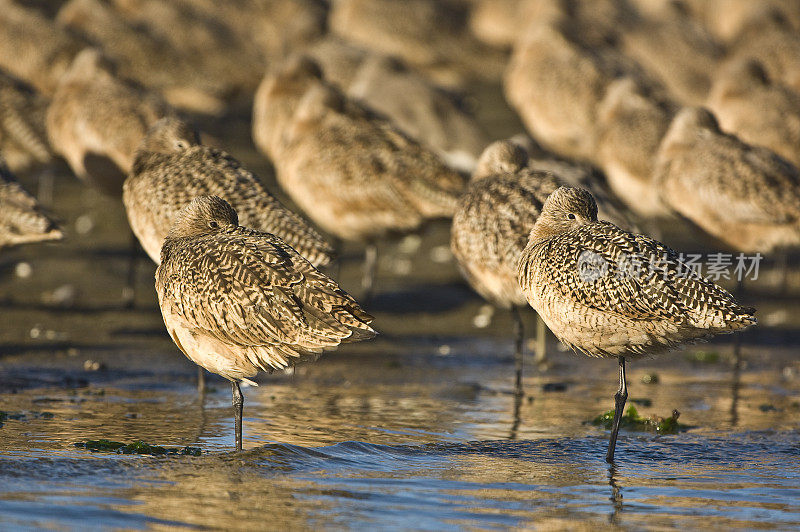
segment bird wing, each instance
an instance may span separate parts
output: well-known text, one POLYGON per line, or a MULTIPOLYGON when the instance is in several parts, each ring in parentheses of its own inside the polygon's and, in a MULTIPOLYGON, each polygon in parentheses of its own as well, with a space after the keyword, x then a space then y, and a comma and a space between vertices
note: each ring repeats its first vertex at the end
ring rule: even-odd
POLYGON ((162 302, 170 302, 172 312, 182 318, 188 325, 229 345, 244 347, 271 346, 297 352, 319 352, 345 341, 371 337, 375 333, 368 325, 372 320, 336 283, 316 270, 294 250, 273 235, 239 227, 225 232, 167 244, 167 252, 157 273, 156 285, 162 302))
POLYGON ((687 312, 711 309, 739 309, 729 292, 704 279, 689 267, 676 252, 657 241, 643 235, 635 235, 606 222, 596 222, 557 236, 544 242, 543 256, 552 280, 561 292, 587 306, 606 312, 618 313, 633 319, 649 320, 663 318, 681 319, 687 312))

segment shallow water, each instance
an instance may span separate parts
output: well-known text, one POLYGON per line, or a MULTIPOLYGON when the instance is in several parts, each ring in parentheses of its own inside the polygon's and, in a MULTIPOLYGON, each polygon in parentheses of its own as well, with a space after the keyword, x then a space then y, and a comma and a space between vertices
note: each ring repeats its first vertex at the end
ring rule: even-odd
MULTIPOLYGON (((177 527, 221 529, 348 528, 393 528, 422 530, 573 527, 800 528, 800 381, 777 367, 793 368, 791 354, 775 350, 767 357, 748 349, 753 365, 736 380, 725 357, 727 346, 716 346, 723 361, 711 364, 693 364, 678 354, 673 361, 644 361, 629 363, 631 396, 642 413, 666 415, 675 407, 690 430, 674 435, 628 432, 621 435, 614 467, 603 462, 608 433, 585 422, 613 405, 616 364, 563 354, 543 374, 529 367, 525 381, 526 396, 517 403, 511 389, 513 363, 502 356, 509 343, 478 338, 452 345, 449 356, 420 342, 398 358, 366 348, 330 356, 289 376, 276 374, 245 390, 244 453, 233 453, 228 386, 215 379, 203 400, 196 394, 191 368, 175 353, 163 355, 165 363, 182 367, 167 378, 154 366, 128 370, 121 359, 104 370, 85 374, 79 386, 22 387, 0 396, 4 410, 25 417, 6 420, 0 431, 0 527, 157 529, 177 527), (141 440, 171 446, 197 445, 205 451, 201 457, 158 457, 96 453, 73 447, 75 442, 103 438, 124 441, 141 440), (643 375, 656 372, 660 384, 642 384, 643 375)), ((37 365, 34 355, 2 365, 20 381, 37 365)))

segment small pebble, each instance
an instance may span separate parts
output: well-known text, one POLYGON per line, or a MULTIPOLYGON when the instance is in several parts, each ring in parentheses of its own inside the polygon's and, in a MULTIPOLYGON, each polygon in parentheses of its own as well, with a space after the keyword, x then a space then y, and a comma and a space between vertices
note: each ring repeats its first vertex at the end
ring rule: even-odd
POLYGON ((474 327, 479 328, 486 328, 491 322, 491 316, 484 314, 477 314, 473 319, 473 323, 474 327))
POLYGON ((75 229, 78 234, 85 235, 92 231, 95 226, 95 224, 91 216, 87 214, 83 214, 76 219, 75 224, 75 229))
POLYGON ((106 369, 105 364, 100 362, 88 359, 84 361, 83 367, 85 371, 98 371, 106 369))
POLYGON ((405 254, 414 254, 419 248, 421 244, 422 240, 420 236, 413 234, 407 235, 401 239, 397 247, 398 251, 405 254))
POLYGON ((430 250, 430 257, 433 262, 440 264, 447 263, 452 261, 452 254, 448 245, 441 245, 435 247, 430 250))
POLYGON ((392 262, 391 267, 394 274, 403 276, 411 274, 412 269, 412 261, 407 258, 397 258, 392 262))
POLYGON ((27 262, 19 262, 15 267, 15 275, 22 279, 27 279, 32 275, 33 271, 32 266, 27 262))

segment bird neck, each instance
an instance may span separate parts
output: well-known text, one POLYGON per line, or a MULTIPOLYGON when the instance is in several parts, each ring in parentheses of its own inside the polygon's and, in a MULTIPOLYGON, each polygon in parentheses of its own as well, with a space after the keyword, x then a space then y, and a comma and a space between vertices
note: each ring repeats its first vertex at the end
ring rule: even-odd
POLYGON ((533 226, 529 236, 529 243, 537 243, 555 236, 561 232, 552 226, 543 221, 540 217, 533 226))

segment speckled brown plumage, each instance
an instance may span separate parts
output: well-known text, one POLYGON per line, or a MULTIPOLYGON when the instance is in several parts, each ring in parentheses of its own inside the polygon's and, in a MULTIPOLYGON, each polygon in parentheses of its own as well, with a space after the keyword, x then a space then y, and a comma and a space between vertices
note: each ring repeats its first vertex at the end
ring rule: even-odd
POLYGON ((778 80, 796 91, 800 91, 800 35, 785 14, 772 7, 766 6, 748 19, 732 42, 729 58, 753 58, 758 60, 764 67, 771 79, 778 80))
POLYGON ((726 243, 734 249, 745 252, 769 252, 776 248, 800 246, 800 173, 797 168, 768 149, 746 144, 734 136, 722 133, 713 115, 703 108, 685 108, 675 117, 659 150, 655 180, 662 198, 671 208, 693 222, 706 232, 726 243))
POLYGON ((727 291, 701 277, 681 262, 676 252, 648 237, 627 232, 609 223, 596 221, 596 206, 590 194, 582 190, 562 187, 548 198, 519 261, 518 280, 528 301, 558 338, 574 349, 596 357, 640 355, 659 352, 685 343, 744 328, 755 323, 754 309, 739 306, 727 291), (659 269, 649 268, 651 259, 659 269), (637 268, 637 259, 643 267, 637 268))
POLYGON ((157 91, 173 106, 198 112, 213 113, 220 112, 224 106, 223 100, 230 87, 225 76, 210 75, 203 69, 203 54, 182 54, 169 42, 155 35, 144 27, 137 27, 127 22, 109 3, 98 0, 69 0, 60 9, 56 20, 59 25, 83 36, 94 44, 101 47, 104 53, 117 65, 120 75, 128 79, 134 80, 148 88, 157 91))
POLYGON ((160 259, 160 250, 177 213, 199 195, 217 195, 231 203, 238 212, 243 225, 257 230, 274 234, 298 251, 306 259, 316 266, 329 264, 333 258, 334 252, 324 239, 304 220, 284 207, 263 185, 259 180, 238 161, 223 151, 200 144, 193 129, 179 119, 167 118, 153 126, 138 151, 132 171, 124 186, 123 197, 131 227, 144 248, 157 264, 160 259))
POLYGON ((699 25, 679 2, 665 2, 659 10, 642 17, 621 33, 620 49, 638 62, 660 81, 668 90, 672 98, 684 104, 697 105, 703 103, 709 91, 712 75, 723 54, 723 49, 700 23, 699 25))
POLYGON ((652 181, 656 156, 660 143, 666 132, 675 110, 673 105, 648 93, 631 78, 621 78, 611 83, 598 107, 596 149, 593 159, 604 171, 610 188, 632 211, 644 217, 664 215, 668 212, 658 199, 657 190, 652 181))
POLYGON ((239 226, 236 213, 224 200, 216 197, 202 196, 195 199, 178 214, 162 248, 161 263, 156 272, 156 289, 167 329, 178 347, 195 363, 232 381, 248 380, 262 370, 269 371, 295 363, 304 355, 316 355, 341 343, 369 338, 375 334, 369 325, 373 320, 335 282, 319 272, 293 249, 276 236, 239 226))
POLYGON ((18 171, 27 169, 34 165, 44 165, 51 161, 52 156, 45 129, 45 122, 48 100, 39 93, 18 80, 0 71, 0 151, 10 169, 18 171))
POLYGON ((451 166, 468 171, 473 169, 478 156, 487 143, 485 135, 473 117, 466 112, 455 97, 434 84, 417 70, 396 58, 357 46, 335 37, 329 37, 317 43, 307 51, 321 66, 327 80, 334 83, 350 96, 362 101, 371 108, 389 118, 400 130, 436 152, 451 166))
POLYGON ((64 236, 55 222, 43 212, 38 202, 19 185, 5 165, 1 156, 0 158, 0 248, 7 246, 52 240, 59 240, 64 236))
POLYGON ((399 131, 389 122, 354 100, 348 98, 338 89, 322 80, 319 68, 310 59, 303 58, 291 62, 278 73, 266 76, 259 89, 254 107, 254 138, 258 146, 270 156, 276 168, 279 183, 306 214, 326 231, 346 240, 371 240, 388 232, 414 230, 429 218, 452 216, 465 184, 461 176, 448 168, 431 152, 399 131))
POLYGON ((131 170, 135 151, 151 125, 171 111, 159 96, 117 78, 98 50, 86 49, 77 55, 67 73, 62 78, 47 112, 47 132, 53 149, 64 157, 77 176, 99 187, 109 194, 120 196, 125 176, 131 170))
POLYGON ((636 228, 624 206, 614 195, 609 188, 600 171, 592 165, 559 156, 542 148, 539 144, 527 135, 516 135, 509 140, 522 147, 528 154, 527 168, 551 173, 558 177, 561 185, 586 189, 593 195, 598 206, 598 215, 600 219, 609 221, 627 230, 635 230, 636 228))
POLYGON ((508 141, 500 141, 488 146, 481 157, 479 166, 459 204, 451 228, 451 249, 462 272, 470 284, 482 297, 501 308, 524 305, 526 301, 517 281, 516 264, 545 200, 560 184, 552 173, 526 169, 527 156, 521 148, 508 141))
POLYGON ((13 0, 0 0, 0 67, 49 96, 54 91, 61 76, 68 68, 74 55, 87 45, 84 41, 59 27, 33 9, 24 7, 24 2, 17 2, 13 0))
POLYGON ((733 61, 718 71, 707 104, 718 120, 722 130, 736 135, 742 140, 748 143, 769 148, 796 165, 800 165, 800 94, 778 81, 771 80, 760 63, 753 59, 742 59, 733 61))

